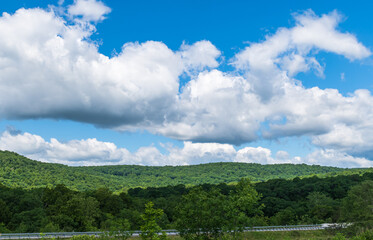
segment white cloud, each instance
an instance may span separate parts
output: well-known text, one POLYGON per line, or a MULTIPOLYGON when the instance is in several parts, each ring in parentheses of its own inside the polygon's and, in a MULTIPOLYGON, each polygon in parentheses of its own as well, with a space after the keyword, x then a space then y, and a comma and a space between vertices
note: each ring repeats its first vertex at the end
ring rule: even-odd
POLYGON ((280 152, 279 150, 276 154, 276 159, 283 160, 291 159, 290 158, 290 156, 288 152, 280 150, 280 152))
POLYGON ((237 162, 244 162, 251 161, 255 163, 259 163, 266 164, 270 163, 273 161, 271 151, 268 149, 260 147, 256 148, 252 147, 247 147, 238 151, 237 156, 235 160, 237 162))
POLYGON ((310 154, 306 157, 305 162, 308 164, 314 164, 326 166, 333 166, 345 168, 360 168, 373 167, 373 161, 368 160, 365 158, 359 158, 351 156, 346 153, 337 151, 332 149, 327 149, 323 150, 318 150, 310 154))
POLYGON ((349 33, 343 33, 335 29, 341 21, 342 17, 336 10, 328 14, 324 14, 320 17, 316 16, 312 11, 308 11, 304 14, 300 14, 295 17, 297 24, 291 31, 291 38, 297 48, 303 50, 315 47, 319 49, 342 55, 351 60, 360 59, 370 56, 371 52, 365 46, 358 42, 355 36, 349 33))
POLYGON ((172 161, 178 165, 198 164, 202 163, 217 162, 229 162, 233 160, 236 154, 236 151, 233 146, 228 144, 208 143, 198 143, 184 142, 184 147, 180 148, 170 147, 168 148, 169 154, 168 158, 172 161))
POLYGON ((268 35, 263 43, 254 43, 247 47, 235 57, 233 64, 239 68, 244 69, 248 68, 251 70, 266 70, 278 67, 275 65, 284 61, 289 61, 289 56, 293 56, 294 61, 298 63, 298 67, 293 67, 292 72, 296 71, 304 71, 308 70, 311 64, 305 65, 304 60, 310 57, 309 55, 313 54, 312 49, 323 50, 342 55, 351 60, 366 58, 371 55, 371 51, 358 41, 355 36, 349 33, 342 33, 336 29, 338 25, 341 21, 342 17, 338 12, 334 11, 328 14, 325 14, 320 17, 317 16, 310 10, 295 16, 296 24, 293 28, 281 28, 273 35, 268 35))
POLYGON ((4 150, 8 150, 18 152, 27 155, 31 156, 35 154, 40 154, 40 153, 45 151, 47 144, 42 137, 28 133, 18 134, 12 134, 8 131, 4 131, 6 132, 3 132, 0 138, 0 149, 4 150))
POLYGON ((104 4, 103 2, 95 0, 74 0, 74 4, 70 5, 68 8, 68 13, 72 16, 81 16, 83 20, 88 21, 100 21, 105 19, 105 15, 111 12, 111 9, 104 4))
POLYGON ((158 121, 162 122, 166 110, 173 101, 178 91, 178 76, 182 73, 184 66, 179 56, 161 42, 129 43, 125 44, 120 54, 111 59, 99 53, 95 44, 82 40, 92 33, 75 25, 66 25, 63 20, 53 14, 40 9, 20 9, 13 15, 5 14, 0 20, 0 30, 6 37, 0 39, 0 74, 0 117, 5 118, 41 118, 39 117, 66 119, 89 122, 94 124, 112 126, 124 124, 133 125, 149 122, 156 125, 158 121))
POLYGON ((373 137, 373 127, 372 123, 373 119, 373 98, 370 92, 366 90, 358 90, 346 97, 342 96, 337 90, 331 89, 322 90, 318 88, 304 89, 299 86, 298 90, 291 88, 294 92, 285 95, 289 96, 278 101, 278 108, 286 117, 286 123, 270 124, 270 130, 263 135, 269 138, 274 138, 288 135, 293 136, 310 135, 313 144, 324 148, 333 149, 347 153, 353 156, 362 157, 373 159, 373 137))
POLYGON ((241 143, 255 140, 257 138, 256 131, 258 129, 260 121, 263 120, 263 114, 261 109, 257 108, 260 104, 259 100, 255 94, 252 94, 250 84, 242 77, 224 73, 216 69, 211 71, 204 71, 185 85, 183 91, 178 99, 172 112, 175 115, 169 115, 161 129, 157 129, 157 132, 167 136, 183 140, 191 140, 201 142, 241 143))
POLYGON ((217 59, 222 53, 210 42, 206 40, 196 42, 196 43, 192 45, 188 45, 184 43, 182 44, 180 53, 183 60, 188 70, 195 70, 200 71, 207 67, 214 68, 219 66, 217 59))
MULTIPOLYGON (((214 142, 239 144, 254 141, 261 137, 273 139, 288 136, 309 135, 316 146, 332 149, 357 157, 372 156, 372 144, 373 98, 368 90, 358 90, 345 97, 335 89, 306 88, 295 78, 298 73, 312 70, 322 78, 325 65, 317 60, 316 53, 322 50, 342 55, 351 60, 361 59, 370 56, 371 52, 351 34, 337 29, 342 17, 336 11, 319 17, 310 11, 295 16, 295 27, 281 28, 261 42, 252 44, 237 54, 231 62, 238 71, 226 72, 217 69, 221 52, 210 42, 205 40, 189 45, 183 44, 178 52, 171 50, 163 42, 149 41, 142 43, 125 43, 117 56, 109 57, 99 53, 97 44, 88 39, 95 31, 94 23, 69 22, 52 10, 32 9, 20 9, 12 15, 4 13, 0 20, 0 119, 37 119, 41 118, 64 119, 90 123, 98 126, 122 131, 139 129, 185 141, 202 142, 209 145, 214 142), (190 75, 191 79, 179 92, 180 76, 186 73, 190 75)), ((78 0, 67 9, 72 17, 80 16, 85 21, 97 22, 111 11, 102 2, 90 0, 78 0)), ((274 158, 264 149, 241 149, 242 161, 253 154, 262 162, 275 162, 286 158, 282 152, 274 158)), ((161 164, 174 161, 166 158, 153 147, 146 147, 130 157, 131 161, 141 163, 144 155, 152 155, 152 161, 161 164)), ((105 145, 105 155, 99 155, 114 162, 127 156, 125 151, 119 154, 117 150, 105 145)), ((223 147, 211 156, 210 160, 236 156, 223 147)), ((91 146, 95 139, 68 143, 75 150, 74 144, 91 146)), ((53 155, 66 145, 51 141, 43 144, 53 144, 53 155)), ((178 160, 180 164, 196 161, 197 156, 178 160)), ((185 145, 184 151, 200 145, 185 145)))
POLYGON ((319 77, 323 77, 323 68, 314 56, 317 51, 322 50, 342 55, 351 60, 362 59, 370 56, 371 52, 364 45, 357 41, 356 37, 349 33, 342 33, 336 29, 342 18, 340 14, 334 11, 329 14, 325 14, 319 17, 310 10, 295 16, 296 24, 293 28, 281 28, 273 35, 267 35, 265 41, 258 43, 253 43, 235 56, 232 63, 238 69, 246 70, 249 80, 252 81, 254 89, 261 97, 265 101, 280 93, 284 83, 289 81, 288 77, 292 77, 301 72, 305 72, 313 69, 319 77), (283 76, 285 70, 287 78, 283 76))
POLYGON ((183 165, 213 162, 218 162, 233 161, 236 151, 232 145, 212 143, 197 143, 185 142, 183 148, 171 147, 166 148, 169 154, 162 154, 155 146, 142 147, 133 153, 124 148, 119 148, 114 144, 110 142, 103 142, 96 139, 71 140, 66 142, 61 142, 53 138, 48 141, 37 135, 26 133, 20 133, 12 134, 8 131, 4 131, 0 137, 0 149, 12 151, 22 154, 32 159, 54 163, 60 163, 70 165, 102 165, 125 164, 148 165, 183 165))
POLYGON ((114 164, 130 155, 130 153, 125 149, 118 149, 113 143, 101 142, 95 139, 77 140, 73 140, 66 142, 61 142, 53 138, 46 142, 42 137, 28 133, 25 133, 13 135, 6 131, 0 136, 0 149, 5 150, 14 151, 36 160, 54 163, 59 163, 71 165, 87 165, 110 164, 114 164))
POLYGON ((35 134, 4 131, 0 137, 0 150, 5 150, 14 151, 32 159, 53 163, 58 163, 75 166, 87 165, 108 165, 129 164, 159 166, 170 165, 185 165, 215 162, 238 162, 268 164, 275 164, 290 163, 297 164, 304 163, 312 165, 336 166, 341 167, 373 167, 373 162, 363 158, 357 158, 349 155, 343 152, 330 149, 322 150, 317 150, 304 158, 296 157, 292 157, 285 151, 278 151, 274 157, 269 149, 261 147, 246 147, 236 150, 231 144, 207 143, 200 143, 184 142, 183 148, 162 145, 166 153, 162 153, 154 146, 141 147, 136 151, 132 153, 125 148, 119 148, 113 143, 100 141, 94 138, 92 139, 72 140, 65 142, 61 142, 53 138, 48 141, 35 134))
POLYGON ((0 19, 0 30, 6 37, 0 39, 0 76, 0 117, 5 118, 25 119, 30 118, 45 118, 66 119, 92 123, 96 125, 126 130, 148 127, 154 131, 161 126, 166 117, 174 106, 179 90, 179 76, 184 72, 195 68, 214 67, 218 64, 214 58, 219 56, 220 52, 208 41, 197 42, 191 45, 183 45, 180 51, 174 52, 161 42, 150 41, 143 43, 126 43, 118 55, 110 58, 99 53, 97 47, 94 43, 84 40, 92 34, 94 29, 79 25, 67 25, 64 20, 53 13, 40 9, 20 9, 13 15, 5 14, 0 19))

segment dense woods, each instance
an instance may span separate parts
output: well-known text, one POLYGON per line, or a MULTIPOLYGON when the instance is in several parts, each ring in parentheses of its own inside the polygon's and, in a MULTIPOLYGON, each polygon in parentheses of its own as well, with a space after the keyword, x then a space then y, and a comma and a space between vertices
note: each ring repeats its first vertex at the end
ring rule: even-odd
MULTIPOLYGON (((115 231, 147 229, 178 229, 185 239, 206 238, 219 238, 224 231, 234 235, 238 233, 245 227, 271 225, 312 224, 330 222, 353 222, 362 229, 372 226, 373 218, 371 199, 373 199, 373 173, 366 170, 353 170, 360 174, 353 174, 317 177, 319 176, 288 179, 271 179, 267 181, 254 183, 247 178, 243 178, 234 184, 221 183, 217 184, 204 183, 193 185, 178 184, 160 187, 134 187, 115 192, 108 187, 120 178, 98 184, 100 175, 103 179, 108 179, 99 167, 91 168, 86 172, 79 170, 84 168, 70 168, 62 165, 34 162, 11 152, 2 152, 2 159, 7 159, 8 164, 2 167, 1 179, 7 179, 8 171, 14 171, 28 184, 33 181, 24 178, 33 172, 35 181, 47 172, 51 178, 41 179, 32 185, 25 185, 26 188, 5 186, 10 182, 1 180, 0 187, 0 233, 11 232, 91 231, 96 230, 115 231), (62 176, 59 182, 47 182, 57 176, 62 176), (93 178, 87 172, 99 172, 93 178), (43 187, 36 187, 44 181, 48 183, 43 187), (76 185, 69 186, 62 184, 65 179, 67 183, 76 185), (86 190, 77 191, 78 186, 86 190), (83 183, 82 178, 88 185, 83 187, 83 183), (20 168, 23 163, 28 167, 20 168), (97 180, 91 182, 90 177, 97 180), (77 169, 78 173, 72 174, 77 169), (40 171, 43 167, 45 172, 40 171)), ((290 165, 279 165, 281 170, 273 171, 277 174, 285 169, 292 169, 290 165)), ((109 171, 111 176, 115 176, 115 168, 108 167, 103 169, 109 171)), ((218 164, 211 168, 225 167, 230 165, 218 164)), ((177 171, 168 172, 176 175, 177 171)), ((241 164, 233 167, 241 168, 241 164)))
POLYGON ((204 184, 192 187, 181 185, 156 188, 135 188, 116 194, 106 188, 81 192, 72 190, 61 184, 54 187, 39 188, 29 190, 9 188, 0 184, 0 232, 39 232, 64 231, 119 230, 139 230, 144 224, 145 206, 150 202, 154 203, 154 209, 161 209, 162 213, 156 223, 163 229, 178 229, 186 236, 193 236, 198 233, 197 229, 202 229, 212 237, 220 234, 219 228, 232 232, 238 231, 243 227, 259 225, 276 225, 305 224, 331 222, 349 222, 370 223, 373 219, 370 201, 373 197, 373 174, 367 173, 361 176, 356 175, 321 178, 316 177, 290 180, 276 179, 261 183, 252 184, 249 180, 243 179, 235 185, 219 184, 204 184), (351 204, 356 202, 360 204, 351 204))
POLYGON ((44 163, 31 160, 12 152, 4 151, 0 151, 0 182, 4 185, 10 187, 18 187, 26 189, 45 187, 51 187, 59 184, 63 184, 69 188, 80 191, 93 190, 100 188, 108 188, 113 191, 125 191, 130 188, 139 187, 159 187, 182 184, 188 186, 192 186, 207 183, 211 184, 228 183, 236 183, 243 178, 248 178, 253 182, 260 182, 278 178, 287 179, 291 179, 295 177, 302 177, 317 176, 322 177, 353 174, 361 174, 365 172, 372 172, 372 169, 346 169, 313 165, 313 166, 302 164, 295 165, 291 164, 264 165, 248 163, 216 163, 186 166, 167 166, 163 167, 133 166, 126 165, 116 166, 76 167, 70 167, 59 164, 44 163))

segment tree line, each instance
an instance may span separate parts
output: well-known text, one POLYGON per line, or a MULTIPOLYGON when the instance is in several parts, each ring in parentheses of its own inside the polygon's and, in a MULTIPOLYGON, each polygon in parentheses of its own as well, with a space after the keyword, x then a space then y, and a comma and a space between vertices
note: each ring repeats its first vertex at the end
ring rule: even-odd
POLYGON ((373 192, 373 173, 366 173, 362 175, 354 175, 323 178, 314 177, 301 179, 297 178, 290 180, 276 179, 254 184, 247 179, 243 179, 234 185, 220 184, 203 184, 192 187, 182 185, 162 187, 134 188, 118 193, 113 193, 109 188, 100 188, 95 190, 83 191, 72 190, 61 184, 51 187, 40 188, 27 190, 19 188, 11 188, 0 184, 0 232, 47 232, 70 231, 89 231, 100 230, 104 231, 135 230, 144 229, 149 222, 154 222, 154 218, 144 218, 148 212, 155 212, 157 216, 156 223, 160 229, 178 229, 185 238, 192 239, 197 237, 204 238, 218 238, 222 232, 239 233, 244 227, 273 225, 310 224, 329 222, 352 222, 362 224, 365 228, 372 226, 373 216, 372 206, 373 192))
POLYGON ((236 183, 242 178, 250 178, 251 181, 256 182, 266 181, 277 178, 290 179, 298 176, 303 178, 315 175, 323 177, 342 175, 362 174, 366 172, 372 172, 372 169, 346 169, 313 165, 297 164, 299 165, 289 164, 263 165, 251 163, 215 163, 186 166, 167 166, 159 167, 122 165, 118 166, 76 167, 71 167, 59 164, 44 163, 32 160, 12 152, 4 151, 0 151, 0 182, 9 187, 15 188, 19 187, 25 189, 52 187, 58 184, 63 184, 71 189, 81 191, 93 190, 106 187, 113 191, 121 192, 130 188, 141 187, 156 187, 181 184, 191 186, 207 183, 211 184, 228 183, 236 183))

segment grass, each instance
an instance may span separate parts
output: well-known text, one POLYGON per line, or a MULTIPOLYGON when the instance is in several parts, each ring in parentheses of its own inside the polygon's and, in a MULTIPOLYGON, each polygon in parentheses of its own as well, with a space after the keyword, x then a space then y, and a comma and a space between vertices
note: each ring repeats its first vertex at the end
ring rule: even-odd
POLYGON ((334 234, 332 234, 326 231, 322 230, 316 230, 312 231, 292 231, 270 232, 247 232, 243 234, 243 239, 262 240, 323 240, 330 239, 334 237, 334 234))
MULTIPOLYGON (((242 233, 238 239, 257 240, 328 240, 332 239, 335 235, 331 233, 324 230, 315 230, 311 231, 290 231, 268 232, 248 232, 242 233)), ((176 236, 169 236, 168 239, 173 240, 182 240, 183 238, 176 236)), ((137 240, 142 239, 139 237, 132 237, 129 239, 137 240)), ((227 237, 222 239, 227 240, 234 239, 229 236, 225 236, 227 237)))
MULTIPOLYGON (((267 232, 248 232, 242 233, 239 237, 234 240, 293 240, 331 240, 336 234, 329 231, 321 230, 314 230, 312 231, 289 231, 267 232)), ((89 236, 82 235, 80 236, 76 236, 67 240, 99 240, 101 239, 103 240, 116 239, 109 236, 96 238, 97 237, 89 236)), ((168 236, 167 239, 172 240, 184 240, 179 236, 168 236)), ((233 240, 233 238, 228 235, 221 239, 223 240, 233 240)), ((140 237, 130 237, 129 240, 140 240, 140 237)), ((50 239, 52 240, 55 238, 42 238, 46 240, 50 239)))

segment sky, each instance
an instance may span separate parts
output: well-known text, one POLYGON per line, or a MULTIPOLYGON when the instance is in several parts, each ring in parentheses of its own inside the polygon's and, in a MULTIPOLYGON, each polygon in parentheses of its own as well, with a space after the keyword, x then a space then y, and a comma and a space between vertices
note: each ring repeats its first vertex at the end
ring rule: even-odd
POLYGON ((149 1, 81 0, 19 0, 0 3, 0 149, 13 151, 35 160, 74 166, 128 164, 159 166, 199 164, 213 162, 242 162, 267 164, 300 163, 349 168, 373 166, 373 68, 372 47, 373 1, 276 1, 172 0, 149 1))

